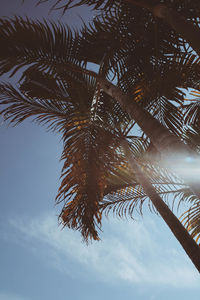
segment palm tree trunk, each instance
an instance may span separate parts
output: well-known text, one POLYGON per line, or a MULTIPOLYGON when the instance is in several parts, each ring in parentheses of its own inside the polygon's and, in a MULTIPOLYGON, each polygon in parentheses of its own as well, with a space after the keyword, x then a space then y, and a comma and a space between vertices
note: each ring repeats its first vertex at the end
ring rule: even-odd
POLYGON ((156 190, 152 185, 149 180, 139 167, 136 162, 129 150, 127 141, 123 141, 122 144, 127 158, 131 166, 134 170, 136 174, 136 180, 140 183, 148 197, 149 197, 153 204, 168 226, 174 235, 180 243, 187 254, 195 266, 200 273, 200 248, 193 239, 178 219, 172 212, 157 193, 156 190))
MULTIPOLYGON (((104 78, 98 77, 99 83, 104 92, 111 96, 112 98, 116 99, 119 103, 130 116, 132 118, 133 118, 144 132, 151 140, 155 147, 159 150, 163 157, 178 159, 184 164, 184 159, 191 155, 195 156, 196 154, 191 150, 182 142, 166 128, 156 119, 148 112, 141 107, 129 96, 124 94, 118 87, 114 85, 104 78)), ((179 174, 197 197, 200 198, 200 191, 199 189, 200 183, 198 184, 191 181, 188 182, 188 178, 185 178, 185 174, 179 174)), ((188 167, 191 165, 188 161, 188 167)))

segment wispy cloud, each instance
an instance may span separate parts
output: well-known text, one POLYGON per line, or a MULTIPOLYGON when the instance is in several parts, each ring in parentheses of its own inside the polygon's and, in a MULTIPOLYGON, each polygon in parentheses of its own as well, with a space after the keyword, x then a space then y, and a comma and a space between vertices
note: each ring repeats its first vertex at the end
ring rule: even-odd
POLYGON ((24 298, 21 296, 17 295, 4 292, 0 292, 0 300, 28 300, 28 298, 24 298))
POLYGON ((81 276, 80 271, 89 273, 99 280, 104 280, 117 283, 122 281, 137 284, 164 285, 178 287, 189 287, 198 288, 200 282, 198 273, 190 262, 183 251, 178 250, 172 246, 166 247, 167 243, 160 242, 159 232, 154 221, 149 218, 147 223, 127 222, 119 222, 113 219, 107 227, 109 227, 103 237, 103 241, 87 246, 81 242, 80 235, 75 232, 68 230, 62 230, 58 227, 54 216, 48 215, 31 220, 22 220, 16 219, 11 221, 11 225, 16 229, 18 238, 26 245, 30 248, 30 244, 35 248, 35 252, 41 255, 41 246, 45 252, 46 262, 57 268, 61 271, 76 276, 76 271, 81 276))

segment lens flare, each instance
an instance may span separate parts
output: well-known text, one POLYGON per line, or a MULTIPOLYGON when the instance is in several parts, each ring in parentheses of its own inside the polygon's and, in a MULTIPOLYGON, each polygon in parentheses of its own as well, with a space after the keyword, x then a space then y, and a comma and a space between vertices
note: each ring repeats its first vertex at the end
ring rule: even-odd
POLYGON ((173 158, 165 159, 163 162, 163 166, 170 169, 172 171, 183 179, 186 179, 191 182, 195 182, 199 181, 200 175, 200 158, 191 156, 183 157, 177 155, 175 158, 173 155, 173 158))

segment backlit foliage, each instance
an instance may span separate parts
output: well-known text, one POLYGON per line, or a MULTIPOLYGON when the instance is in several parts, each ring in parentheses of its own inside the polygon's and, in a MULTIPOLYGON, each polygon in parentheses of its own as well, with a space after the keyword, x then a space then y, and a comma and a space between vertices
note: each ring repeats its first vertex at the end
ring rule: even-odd
MULTIPOLYGON (((132 217, 136 208, 140 213, 147 197, 129 166, 121 146, 121 140, 127 139, 133 155, 160 195, 167 201, 169 195, 182 196, 183 200, 189 199, 191 194, 180 179, 160 167, 155 158, 156 149, 153 148, 148 138, 140 131, 137 137, 130 135, 135 124, 113 99, 101 91, 98 84, 98 76, 103 76, 111 80, 127 95, 131 95, 132 99, 148 111, 173 133, 181 138, 184 132, 185 143, 190 144, 189 129, 186 135, 186 123, 193 118, 194 111, 187 107, 182 110, 184 102, 184 93, 182 89, 196 88, 199 74, 199 61, 185 45, 183 40, 167 25, 153 17, 151 12, 138 6, 133 6, 125 1, 88 1, 76 1, 77 5, 86 4, 105 9, 105 13, 96 17, 90 25, 84 25, 79 33, 62 24, 42 22, 19 18, 0 20, 0 74, 20 75, 20 80, 17 86, 5 83, 0 84, 0 102, 4 119, 15 125, 30 117, 40 124, 46 125, 48 129, 58 131, 63 140, 63 148, 62 159, 64 163, 61 176, 61 182, 56 201, 64 203, 60 216, 63 225, 80 231, 84 239, 99 239, 97 228, 101 228, 102 214, 112 211, 120 217, 129 215, 132 217), (86 70, 89 62, 97 64, 95 72, 86 70)), ((191 1, 171 1, 167 1, 171 6, 180 8, 190 18, 195 9, 188 9, 191 1)), ((73 5, 74 1, 64 1, 64 10, 73 5)), ((57 1, 56 5, 60 5, 62 1, 57 1)), ((198 2, 193 2, 196 9, 198 2)))

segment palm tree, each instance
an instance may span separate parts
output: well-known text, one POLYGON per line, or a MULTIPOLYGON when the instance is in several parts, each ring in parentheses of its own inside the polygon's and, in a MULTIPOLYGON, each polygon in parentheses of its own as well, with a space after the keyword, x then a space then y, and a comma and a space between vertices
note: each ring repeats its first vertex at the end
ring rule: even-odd
MULTIPOLYGON (((148 59, 143 59, 143 68, 140 67, 138 71, 134 63, 132 67, 126 64, 135 61, 134 55, 140 63, 140 56, 136 55, 137 52, 132 50, 131 40, 132 36, 119 30, 120 34, 126 37, 120 42, 120 36, 115 42, 109 39, 115 25, 119 26, 120 21, 123 27, 126 23, 120 14, 120 19, 116 23, 112 20, 112 16, 104 23, 96 21, 96 33, 93 29, 91 36, 86 33, 87 42, 84 47, 88 53, 95 53, 96 60, 90 55, 89 60, 96 63, 100 60, 100 50, 95 51, 95 47, 99 50, 100 38, 100 33, 103 37, 103 50, 102 57, 106 53, 108 62, 110 59, 110 52, 119 47, 121 51, 116 58, 119 62, 120 76, 118 79, 118 87, 102 77, 98 76, 98 80, 102 89, 121 104, 123 108, 137 123, 164 157, 169 157, 178 156, 180 160, 184 164, 184 158, 191 156, 195 156, 195 153, 190 149, 173 134, 172 126, 168 130, 163 126, 150 114, 145 109, 145 97, 148 97, 146 105, 149 105, 161 96, 170 97, 165 93, 167 89, 176 91, 177 86, 183 88, 194 87, 199 80, 199 59, 195 59, 194 54, 175 54, 174 60, 164 58, 165 52, 163 54, 163 47, 160 47, 159 59, 156 71, 154 64, 149 63, 152 59, 152 52, 146 54, 148 59), (159 79, 155 83, 150 80, 146 80, 141 84, 141 76, 145 73, 144 80, 147 72, 159 79), (131 94, 138 93, 139 89, 143 101, 142 106, 132 100, 131 94), (126 41, 131 47, 125 50, 122 45, 126 41), (106 24, 109 23, 109 32, 105 31, 106 24), (123 74, 122 68, 125 68, 125 74, 123 74), (163 89, 164 83, 168 88, 163 89), (105 39, 107 43, 107 49, 105 46, 105 39), (86 44, 91 42, 91 47, 86 44), (186 73, 188 74, 187 79, 185 80, 186 73), (145 88, 147 92, 145 96, 144 93, 145 88), (98 41, 94 39, 95 34, 98 41), (174 83, 170 86, 170 81, 174 83), (151 88, 147 89, 148 84, 151 88), (153 95, 150 99, 149 94, 153 95), (168 75, 164 77, 163 74, 168 75), (140 79, 135 80, 136 77, 140 79), (123 61, 124 57, 126 61, 123 61), (159 80, 161 84, 159 85, 159 80)), ((193 192, 200 198, 200 194, 198 184, 191 182, 184 178, 190 186, 193 192)), ((118 69, 118 66, 114 65, 112 60, 112 66, 115 71, 118 69)), ((174 92, 169 99, 175 100, 174 92)), ((177 112, 175 123, 177 128, 177 112)), ((144 51, 141 56, 145 56, 144 51)), ((172 105, 169 110, 173 110, 172 105)), ((170 120, 172 116, 168 115, 170 120)))
MULTIPOLYGON (((112 194, 114 186, 108 183, 112 175, 116 173, 121 185, 124 179, 120 174, 121 167, 126 158, 122 156, 119 147, 125 133, 132 127, 132 123, 128 116, 113 99, 100 91, 96 79, 91 72, 85 73, 78 58, 78 47, 81 41, 77 35, 74 37, 69 29, 65 30, 63 26, 52 24, 51 27, 38 23, 16 19, 12 24, 6 20, 2 21, 6 34, 15 34, 16 48, 13 52, 13 60, 6 60, 7 53, 3 51, 4 57, 1 61, 1 69, 10 70, 14 67, 20 67, 28 64, 32 64, 23 74, 23 79, 18 90, 10 84, 4 84, 0 85, 1 104, 6 106, 1 112, 6 120, 10 120, 11 124, 17 124, 29 117, 35 117, 37 122, 47 124, 50 129, 57 130, 63 135, 64 147, 62 158, 65 162, 62 172, 62 181, 57 198, 57 202, 65 201, 64 207, 61 216, 64 222, 68 227, 80 230, 85 240, 91 238, 98 239, 98 233, 96 227, 101 227, 101 203, 106 190, 112 194), (20 49, 20 55, 16 57, 16 51, 20 49), (82 69, 82 73, 76 71, 82 69)), ((181 227, 186 236, 185 240, 190 240, 190 246, 186 243, 185 249, 200 272, 200 268, 197 262, 199 248, 182 227, 181 227)), ((149 197, 158 199, 155 191, 136 165, 134 165, 137 181, 141 181, 145 191, 149 197)), ((172 224, 169 218, 169 214, 178 222, 171 212, 166 213, 167 207, 154 201, 154 204, 163 217, 167 219, 168 224, 172 224)), ((172 225, 173 233, 180 229, 176 225, 172 225)), ((102 67, 102 74, 107 69, 102 67)), ((4 46, 7 39, 2 35, 5 40, 4 46)), ((177 239, 180 234, 176 233, 177 239)), ((133 185, 133 178, 131 184, 133 185)))
MULTIPOLYGON (((127 78, 138 77, 138 72, 130 75, 130 70, 129 65, 127 66, 127 62, 134 62, 138 54, 135 48, 133 52, 131 48, 125 49, 122 46, 123 43, 133 46, 133 39, 137 40, 138 36, 144 37, 144 31, 139 30, 136 37, 129 30, 127 34, 127 29, 133 28, 134 24, 138 27, 138 18, 130 18, 130 14, 126 13, 123 19, 124 10, 123 6, 118 16, 117 21, 113 21, 113 15, 111 15, 101 27, 101 22, 96 22, 96 39, 94 43, 94 36, 92 31, 92 39, 87 40, 88 44, 92 41, 94 47, 84 47, 88 53, 92 53, 92 57, 90 54, 89 61, 99 63, 105 55, 106 52, 108 62, 110 59, 112 66, 115 71, 116 71, 118 67, 113 65, 113 59, 110 58, 113 50, 117 48, 118 53, 117 58, 122 66, 120 70, 124 68, 127 72, 127 68, 128 68, 127 76, 124 81, 127 88, 127 78), (110 32, 114 33, 110 29, 117 25, 118 27, 120 22, 125 28, 122 33, 119 31, 124 38, 124 39, 119 38, 114 41, 109 39, 111 35, 106 31, 108 23, 110 23, 108 27, 110 32), (101 44, 103 39, 103 46, 100 51, 96 50, 93 48, 99 49, 99 45, 101 44), (128 58, 126 62, 122 61, 127 55, 128 50, 128 58), (130 23, 129 19, 134 20, 134 22, 130 23), (121 51, 118 50, 122 47, 121 51)), ((98 78, 102 89, 111 96, 115 98, 138 124, 153 143, 158 150, 162 153, 163 157, 168 157, 179 156, 180 162, 184 163, 184 158, 195 155, 192 151, 165 128, 158 123, 158 121, 145 111, 140 108, 137 103, 133 102, 131 97, 122 94, 119 88, 118 88, 103 78, 98 78)), ((174 33, 168 30, 164 27, 162 30, 162 35, 163 39, 160 39, 159 48, 156 53, 159 58, 159 64, 164 55, 176 52, 175 59, 175 63, 178 59, 181 63, 175 68, 181 67, 181 71, 179 75, 180 82, 174 82, 183 88, 193 87, 199 79, 199 62, 197 58, 196 63, 196 70, 191 71, 191 64, 195 59, 195 55, 178 55, 176 50, 173 48, 173 44, 179 47, 181 46, 179 35, 174 39, 174 33), (184 74, 191 74, 193 78, 192 78, 185 83, 184 74), (162 45, 162 41, 167 41, 169 41, 167 45, 162 45), (186 69, 182 68, 183 63, 185 63, 186 69), (166 37, 165 31, 168 33, 166 37)), ((152 49, 149 54, 143 42, 143 52, 140 47, 141 55, 148 58, 142 63, 146 65, 143 71, 149 71, 148 69, 150 60, 154 49, 148 39, 148 49, 152 49)), ((190 186, 193 192, 200 198, 199 183, 188 182, 188 178, 184 178, 190 186)), ((81 1, 74 5, 89 4, 96 4, 96 8, 102 5, 103 1, 94 1, 81 1)), ((128 94, 133 93, 134 86, 124 89, 122 85, 123 90, 128 94)), ((113 1, 106 1, 106 7, 113 6, 113 1)), ((173 64, 170 59, 165 61, 166 64, 173 64)), ((74 1, 68 1, 66 8, 74 1)), ((167 81, 169 81, 169 78, 174 70, 172 69, 167 81)), ((156 83, 156 93, 159 91, 156 83)), ((85 54, 83 50, 82 57, 84 58, 85 54)), ((163 85, 160 92, 163 94, 163 85)), ((119 80, 119 86, 122 79, 121 77, 119 80)), ((116 37, 116 30, 113 36, 116 37)), ((116 19, 116 10, 114 15, 116 19)), ((153 67, 151 63, 151 72, 153 67)), ((179 175, 185 177, 182 173, 179 175)), ((135 64, 132 65, 135 69, 135 64)), ((139 73, 142 71, 139 68, 139 73)), ((114 54, 116 57, 116 52, 114 54)))
MULTIPOLYGON (((1 48, 2 58, 2 62, 0 66, 2 72, 8 71, 12 69, 16 66, 12 75, 21 67, 25 65, 31 65, 24 73, 24 77, 38 68, 51 72, 58 72, 64 62, 66 68, 72 68, 72 61, 66 63, 65 56, 58 55, 55 60, 53 56, 50 62, 49 59, 44 60, 40 53, 41 50, 36 48, 34 44, 34 37, 31 41, 27 39, 26 49, 23 49, 24 45, 20 48, 20 40, 22 35, 20 31, 19 32, 8 22, 4 20, 2 23, 2 45, 5 46, 1 48), (9 42, 13 39, 14 44, 9 42), (30 55, 26 52, 30 50, 30 55), (34 62, 34 65, 30 64, 34 62), (12 57, 12 60, 9 58, 12 57)), ((137 122, 142 128, 143 130, 156 146, 162 153, 167 152, 166 150, 171 149, 169 150, 188 155, 192 152, 164 127, 160 125, 158 121, 149 114, 130 98, 127 104, 127 94, 124 98, 126 107, 135 111, 133 116, 137 122), (153 124, 150 128, 149 124, 153 124)), ((63 47, 58 35, 56 42, 56 47, 59 52, 61 47, 63 47)), ((112 85, 118 95, 116 99, 121 100, 123 95, 118 93, 121 91, 112 85)), ((111 92, 111 88, 107 89, 107 86, 111 87, 111 84, 107 82, 103 86, 105 90, 111 92)), ((45 37, 46 41, 42 36, 39 36, 41 45, 43 42, 48 43, 48 39, 45 37)), ((83 60, 85 54, 81 49, 78 54, 81 59, 83 60)), ((174 120, 175 127, 181 126, 176 116, 174 120)), ((198 196, 199 192, 198 189, 191 183, 192 188, 198 196)), ((29 33, 24 24, 23 34, 29 35, 29 33)), ((76 40, 76 49, 80 48, 79 44, 76 40)), ((105 79, 99 78, 100 83, 105 82, 105 79)), ((188 71, 191 71, 191 64, 188 65, 188 71)), ((110 56, 105 58, 110 62, 110 56)), ((194 71, 191 72, 193 78, 194 76, 194 71)), ((111 57, 114 55, 111 51, 111 57)), ((77 66, 81 66, 79 62, 77 66)), ((142 70, 139 67, 139 72, 142 70)), ((198 68, 195 72, 198 73, 198 68)), ((187 67, 185 71, 187 73, 187 67)), ((178 67, 180 67, 179 63, 178 67)), ((129 94, 130 90, 128 90, 129 94)))
POLYGON ((128 145, 127 141, 123 141, 126 156, 130 163, 136 174, 136 179, 141 185, 153 204, 169 227, 184 249, 200 273, 200 248, 194 241, 191 236, 187 232, 183 226, 160 197, 156 190, 152 185, 148 179, 144 174, 131 154, 128 149, 128 145))
MULTIPOLYGON (((200 34, 200 30, 198 26, 198 22, 193 20, 188 21, 186 17, 182 14, 176 11, 172 8, 168 6, 168 3, 164 4, 157 3, 157 1, 153 1, 156 3, 152 5, 147 6, 147 1, 143 1, 143 5, 139 4, 142 6, 147 8, 151 11, 152 11, 155 16, 162 19, 170 25, 175 31, 181 35, 181 37, 185 39, 193 49, 194 50, 199 54, 200 54, 200 44, 199 40, 200 34)), ((192 5, 193 9, 196 9, 195 15, 200 8, 198 3, 193 1, 192 5)), ((138 2, 129 0, 129 2, 131 2, 136 5, 138 5, 138 2)), ((173 1, 176 2, 180 2, 178 1, 173 1)), ((192 1, 187 1, 190 2, 192 1)))
MULTIPOLYGON (((156 17, 162 19, 174 29, 182 38, 186 40, 195 51, 199 54, 200 52, 200 41, 199 43, 200 30, 198 26, 198 20, 200 9, 200 5, 198 0, 189 0, 185 1, 177 0, 172 1, 166 0, 161 2, 158 0, 122 0, 124 1, 116 0, 115 1, 109 0, 81 0, 77 1, 71 0, 57 0, 52 7, 52 9, 58 8, 63 9, 64 13, 68 9, 82 5, 90 5, 97 9, 105 9, 103 10, 112 9, 114 5, 121 6, 133 5, 135 9, 138 7, 142 9, 146 9, 156 17)), ((39 3, 48 2, 48 0, 41 0, 37 2, 39 3)))
POLYGON ((2 47, 0 68, 2 73, 12 69, 12 75, 16 73, 18 68, 26 65, 30 66, 23 74, 19 89, 7 83, 0 86, 0 101, 3 106, 1 113, 5 120, 9 120, 14 126, 29 117, 35 117, 36 121, 47 125, 49 129, 56 130, 63 134, 64 148, 62 156, 64 163, 62 174, 63 179, 57 197, 57 203, 64 201, 65 205, 65 212, 68 211, 68 218, 64 220, 69 227, 79 229, 86 240, 90 238, 99 239, 96 227, 101 225, 101 217, 98 206, 107 185, 106 178, 121 161, 121 157, 116 150, 120 138, 116 135, 119 130, 123 131, 129 126, 130 120, 126 114, 122 111, 117 103, 108 96, 98 92, 96 78, 84 73, 74 73, 73 67, 82 66, 83 62, 79 61, 77 51, 80 40, 76 33, 72 34, 71 30, 61 25, 33 22, 19 18, 10 24, 10 20, 2 20, 2 27, 6 35, 2 34, 5 48, 2 47), (11 38, 16 48, 11 50, 6 60, 7 34, 15 35, 11 38), (16 49, 21 49, 18 56, 16 49), (96 96, 101 101, 95 102, 96 96))

